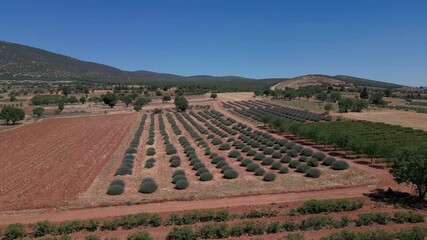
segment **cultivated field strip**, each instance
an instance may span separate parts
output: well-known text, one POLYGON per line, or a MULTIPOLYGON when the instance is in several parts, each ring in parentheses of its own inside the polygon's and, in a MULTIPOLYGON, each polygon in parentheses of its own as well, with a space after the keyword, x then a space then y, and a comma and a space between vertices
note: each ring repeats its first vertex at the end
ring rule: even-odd
POLYGON ((79 193, 87 189, 120 144, 123 138, 128 132, 132 122, 136 120, 136 115, 132 114, 119 115, 52 119, 44 120, 38 123, 25 126, 9 131, 0 133, 0 149, 1 155, 0 162, 2 166, 0 173, 2 184, 0 191, 1 210, 44 207, 60 205, 69 200, 75 199, 79 193), (9 144, 14 142, 23 144, 9 144))

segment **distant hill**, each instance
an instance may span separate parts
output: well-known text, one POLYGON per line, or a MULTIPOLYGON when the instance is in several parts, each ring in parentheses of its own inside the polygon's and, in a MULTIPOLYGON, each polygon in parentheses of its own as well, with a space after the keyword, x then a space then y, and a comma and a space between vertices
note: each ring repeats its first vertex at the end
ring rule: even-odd
POLYGON ((332 77, 342 80, 355 85, 358 86, 362 85, 363 86, 377 87, 386 88, 395 88, 402 87, 402 85, 396 84, 380 81, 378 81, 367 79, 355 77, 343 75, 337 75, 332 77))
MULTIPOLYGON (((297 78, 290 79, 286 78, 277 78, 255 79, 236 76, 222 76, 222 77, 203 75, 189 76, 185 76, 147 71, 124 71, 120 69, 106 65, 92 62, 84 61, 67 56, 23 45, 8 42, 0 41, 0 79, 25 79, 29 80, 33 79, 52 80, 82 80, 106 82, 171 82, 178 81, 181 83, 199 83, 204 85, 217 84, 229 84, 231 89, 237 85, 248 86, 252 88, 269 87, 275 85, 280 82, 286 82, 296 80, 297 78)), ((358 85, 360 84, 390 86, 395 87, 400 85, 341 75, 337 76, 313 75, 308 75, 299 78, 311 79, 311 81, 315 81, 334 83, 343 82, 358 85)))
POLYGON ((301 76, 290 79, 285 80, 281 82, 273 87, 275 89, 284 89, 288 87, 289 88, 299 89, 301 87, 317 85, 321 85, 325 84, 337 86, 341 86, 341 85, 349 87, 353 85, 343 80, 337 79, 333 77, 325 75, 304 75, 306 76, 301 76))

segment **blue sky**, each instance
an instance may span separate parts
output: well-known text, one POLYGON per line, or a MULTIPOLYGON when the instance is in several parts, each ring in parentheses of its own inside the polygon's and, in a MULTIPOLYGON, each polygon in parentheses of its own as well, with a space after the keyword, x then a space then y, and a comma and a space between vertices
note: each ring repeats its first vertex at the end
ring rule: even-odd
POLYGON ((0 40, 8 41, 33 46, 84 60, 107 64, 126 70, 146 70, 184 75, 208 74, 213 75, 236 75, 255 78, 278 77, 290 77, 314 73, 335 75, 344 74, 416 86, 427 85, 427 1, 381 0, 357 1, 344 0, 336 1, 329 0, 273 1, 230 0, 116 1, 28 0, 1 0, 0 5, 0 40))

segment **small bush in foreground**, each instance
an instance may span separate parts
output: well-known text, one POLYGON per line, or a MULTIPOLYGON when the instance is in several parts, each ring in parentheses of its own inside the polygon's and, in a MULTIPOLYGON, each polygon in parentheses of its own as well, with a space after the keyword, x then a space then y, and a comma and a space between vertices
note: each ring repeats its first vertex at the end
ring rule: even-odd
POLYGON ((8 225, 4 232, 4 235, 7 240, 18 239, 23 238, 26 234, 24 227, 24 225, 17 223, 16 224, 12 224, 8 225))
POLYGON ((306 176, 308 177, 315 178, 319 178, 321 174, 320 170, 316 168, 312 168, 310 169, 306 172, 306 176))
POLYGON ((150 234, 151 233, 149 233, 145 231, 138 231, 138 232, 131 234, 128 235, 126 239, 129 240, 151 240, 153 239, 150 234))
POLYGON ((346 161, 342 160, 338 160, 334 162, 333 163, 331 168, 335 170, 345 170, 349 168, 349 164, 346 161))
POLYGON ((185 226, 187 227, 175 228, 170 232, 168 234, 166 238, 166 240, 196 240, 198 236, 197 235, 193 230, 192 227, 191 227, 185 226))
POLYGON ((274 173, 270 172, 269 172, 265 174, 263 178, 263 180, 268 182, 273 181, 276 179, 276 175, 274 173))

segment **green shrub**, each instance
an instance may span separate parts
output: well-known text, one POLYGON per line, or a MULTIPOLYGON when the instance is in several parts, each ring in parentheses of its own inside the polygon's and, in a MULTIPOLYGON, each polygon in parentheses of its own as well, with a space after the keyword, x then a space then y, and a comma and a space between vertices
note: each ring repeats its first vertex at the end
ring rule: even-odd
POLYGON ((293 222, 295 221, 291 219, 292 220, 288 220, 283 223, 282 228, 286 231, 294 231, 298 230, 299 227, 297 223, 293 222))
POLYGON ((313 199, 313 200, 306 201, 303 205, 297 208, 297 212, 302 215, 307 214, 314 214, 326 212, 340 212, 351 211, 359 209, 363 207, 363 201, 342 199, 338 200, 317 200, 313 199))
POLYGON ((268 224, 265 231, 266 231, 267 234, 271 234, 278 233, 280 231, 281 227, 279 222, 272 222, 268 224))
POLYGON ((267 155, 272 155, 274 153, 274 149, 270 148, 265 148, 263 151, 264 154, 267 155))
POLYGON ((219 146, 219 150, 223 150, 222 151, 226 150, 230 150, 230 148, 231 148, 229 144, 225 143, 224 143, 219 146))
POLYGON ((229 179, 234 179, 238 177, 239 176, 238 172, 232 169, 229 169, 225 171, 224 174, 224 178, 229 179))
POLYGON ((319 162, 318 159, 314 158, 309 158, 308 162, 307 160, 307 165, 311 167, 317 167, 319 166, 319 162))
POLYGON ((263 176, 264 175, 266 171, 262 168, 257 168, 254 172, 256 176, 263 176))
POLYGON ((304 240, 304 235, 303 235, 299 233, 290 233, 292 234, 288 234, 287 237, 286 235, 284 239, 287 240, 304 240))
POLYGON ((271 172, 268 172, 264 175, 263 180, 268 182, 273 181, 276 179, 276 175, 275 174, 271 172))
POLYGON ((116 169, 115 176, 118 175, 132 175, 132 169, 130 167, 126 166, 120 166, 117 170, 116 169))
POLYGON ((334 158, 329 156, 324 159, 322 164, 326 166, 330 166, 337 160, 334 158))
POLYGON ((304 231, 313 230, 319 230, 328 226, 331 226, 333 223, 333 218, 330 216, 312 216, 314 217, 309 217, 305 219, 300 222, 300 229, 304 231))
POLYGON ((175 188, 179 190, 181 190, 185 189, 189 186, 189 182, 185 179, 181 179, 177 181, 175 185, 175 188))
POLYGON ((125 191, 124 186, 118 185, 110 185, 107 191, 107 194, 110 195, 120 195, 125 191))
POLYGON ((247 154, 249 156, 255 156, 257 153, 257 151, 252 149, 248 151, 247 154))
POLYGON ((240 163, 240 166, 244 166, 245 167, 250 164, 254 162, 253 161, 247 158, 243 159, 240 163))
POLYGON ((335 170, 345 170, 349 168, 349 165, 346 161, 342 160, 336 160, 338 161, 334 161, 331 168, 335 170))
POLYGON ((319 178, 321 174, 320 170, 317 168, 310 168, 310 169, 306 171, 306 176, 308 177, 315 178, 319 178))
POLYGON ((391 218, 388 213, 363 213, 365 214, 360 214, 359 213, 358 218, 356 221, 356 226, 369 226, 375 223, 383 225, 388 224, 391 220, 391 218))
POLYGON ((272 158, 276 159, 280 159, 282 156, 282 154, 278 152, 274 152, 272 155, 272 158))
POLYGON ((275 163, 271 164, 271 168, 274 170, 279 170, 282 166, 283 165, 279 162, 273 162, 275 163))
POLYGON ((307 156, 300 156, 299 161, 302 162, 307 162, 307 156))
POLYGON ((319 161, 323 161, 326 156, 323 152, 316 152, 312 154, 312 157, 318 159, 319 161))
POLYGON ((211 162, 214 164, 216 164, 222 161, 225 161, 225 158, 220 156, 216 156, 214 157, 213 157, 211 162))
POLYGON ((259 168, 261 167, 257 164, 255 163, 251 163, 246 166, 246 171, 250 172, 254 172, 254 171, 259 168))
POLYGON ((308 148, 304 148, 301 152, 301 154, 305 155, 306 156, 311 156, 313 154, 313 150, 308 148))
POLYGON ((289 156, 292 157, 297 157, 298 156, 298 152, 294 149, 290 149, 292 150, 289 150, 285 153, 289 156))
POLYGON ((201 174, 199 179, 201 180, 199 181, 211 181, 213 179, 213 175, 209 172, 206 172, 201 174))
POLYGON ((179 167, 181 163, 182 162, 178 159, 175 159, 171 161, 170 164, 171 167, 179 167))
POLYGON ((289 171, 288 167, 284 166, 283 166, 279 169, 279 173, 284 174, 288 173, 289 171))
POLYGON ((298 166, 302 163, 300 161, 296 160, 292 160, 291 162, 290 160, 289 167, 292 168, 297 168, 297 166, 298 166))
POLYGON ((224 223, 213 223, 211 224, 206 224, 198 228, 197 233, 198 237, 202 238, 203 239, 220 239, 229 237, 230 233, 229 234, 228 224, 224 223))
POLYGON ((274 163, 274 159, 269 157, 267 157, 263 159, 261 164, 264 165, 270 165, 274 163))
POLYGON ((179 169, 175 171, 174 172, 172 176, 173 177, 177 176, 178 175, 184 175, 185 177, 185 171, 181 169, 179 169))
POLYGON ((240 152, 236 150, 233 150, 229 152, 228 156, 232 158, 238 158, 236 157, 240 156, 240 152))
POLYGON ((255 160, 261 160, 265 158, 265 155, 261 153, 257 153, 253 158, 255 160))
POLYGON ((199 176, 203 173, 205 172, 209 172, 210 171, 206 168, 204 167, 200 167, 202 168, 197 169, 196 175, 199 176))
POLYGON ((196 240, 198 236, 197 235, 193 230, 192 227, 186 226, 184 227, 179 228, 175 228, 170 232, 169 232, 166 238, 166 240, 196 240))
POLYGON ((424 216, 421 214, 416 213, 412 212, 396 212, 394 215, 394 221, 398 223, 417 223, 424 222, 424 216))
POLYGON ((218 145, 222 144, 222 140, 218 138, 214 138, 212 141, 213 146, 214 145, 218 145))
POLYGON ((282 163, 290 163, 292 160, 293 159, 289 156, 283 156, 280 161, 282 163))
POLYGON ((139 192, 146 194, 152 193, 156 191, 158 187, 154 180, 150 180, 144 179, 141 184, 140 187, 139 192))
POLYGON ((137 149, 135 148, 130 148, 132 147, 128 148, 126 151, 126 154, 133 154, 137 153, 137 149))
POLYGON ((16 224, 12 224, 8 225, 3 234, 5 236, 6 240, 18 239, 22 238, 26 236, 24 225, 17 223, 16 224))
POLYGON ((172 183, 176 184, 179 180, 187 180, 187 177, 184 175, 175 175, 177 176, 173 176, 172 179, 172 183))
POLYGON ((154 148, 148 148, 146 152, 147 157, 148 156, 152 156, 156 154, 156 152, 154 148))
POLYGON ((131 234, 128 235, 126 239, 129 240, 151 240, 153 239, 150 234, 151 233, 149 233, 145 231, 138 231, 138 232, 131 234))
POLYGON ((305 173, 310 169, 312 168, 306 164, 300 164, 296 167, 296 171, 301 173, 305 173))

